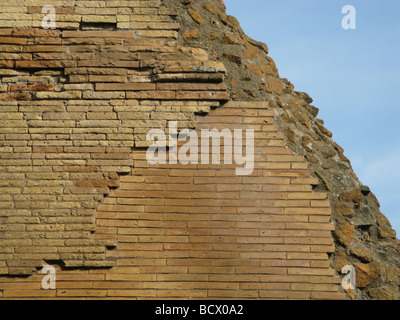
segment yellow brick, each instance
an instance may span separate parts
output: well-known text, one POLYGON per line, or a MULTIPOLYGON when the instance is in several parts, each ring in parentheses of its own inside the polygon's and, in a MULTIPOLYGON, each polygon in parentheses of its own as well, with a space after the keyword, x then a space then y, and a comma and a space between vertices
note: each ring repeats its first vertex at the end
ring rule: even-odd
POLYGON ((56 291, 54 290, 39 290, 25 289, 15 290, 11 289, 8 289, 4 290, 3 295, 6 298, 25 298, 46 297, 53 297, 53 299, 56 295, 56 291))
POLYGON ((93 23, 115 23, 117 22, 117 18, 114 16, 109 16, 91 15, 86 15, 82 16, 82 22, 93 23))

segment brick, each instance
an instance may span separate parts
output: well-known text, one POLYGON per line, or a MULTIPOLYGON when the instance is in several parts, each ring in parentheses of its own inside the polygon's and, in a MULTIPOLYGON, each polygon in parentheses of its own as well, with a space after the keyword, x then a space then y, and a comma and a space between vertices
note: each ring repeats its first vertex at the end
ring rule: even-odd
POLYGON ((26 45, 27 43, 27 39, 23 38, 5 37, 0 37, 0 44, 15 44, 26 45))
POLYGON ((310 275, 333 276, 334 274, 334 270, 325 268, 288 268, 288 274, 291 275, 310 275))
POLYGON ((102 290, 88 289, 84 290, 74 289, 64 289, 62 290, 60 289, 56 291, 57 293, 57 297, 102 297, 106 296, 107 292, 106 290, 102 290))
POLYGON ((127 92, 126 94, 126 98, 129 99, 140 99, 159 100, 174 100, 176 97, 176 92, 172 91, 146 91, 144 92, 127 92))
POLYGON ((298 214, 317 215, 330 215, 331 213, 331 209, 329 208, 285 208, 285 213, 290 214, 298 214))
MULTIPOLYGON (((55 8, 56 12, 56 14, 72 14, 73 12, 73 8, 55 8)), ((42 7, 28 7, 28 13, 32 13, 41 14, 42 12, 42 7)), ((38 36, 51 36, 51 33, 48 34, 44 33, 37 33, 38 36)), ((55 34, 55 36, 58 36, 59 32, 58 34, 55 34)), ((35 32, 34 35, 32 36, 35 36, 35 32)), ((53 31, 52 29, 51 31, 53 31)))
POLYGON ((125 97, 125 92, 96 92, 87 91, 83 92, 83 99, 97 99, 101 100, 118 99, 124 99, 125 97))
POLYGON ((26 297, 24 298, 44 297, 55 297, 57 293, 53 290, 40 290, 24 289, 20 289, 12 290, 14 289, 10 289, 8 290, 4 290, 3 295, 6 298, 21 298, 26 297))
POLYGON ((105 16, 97 15, 85 15, 83 16, 82 17, 82 22, 93 23, 116 23, 117 21, 115 16, 111 16, 103 15, 105 16))
POLYGON ((67 47, 63 46, 49 45, 31 45, 29 46, 25 46, 22 48, 22 52, 35 52, 33 53, 42 52, 61 52, 66 53, 67 51, 67 47))
POLYGON ((61 61, 16 61, 16 68, 20 68, 22 69, 27 68, 31 69, 35 68, 39 69, 50 68, 59 68, 70 67, 74 67, 78 64, 74 61, 63 61, 59 60, 61 61))
POLYGON ((9 87, 9 91, 13 92, 14 91, 53 91, 54 89, 54 85, 50 84, 35 84, 31 85, 10 85, 9 87))
POLYGON ((39 99, 59 99, 63 100, 68 99, 80 99, 82 96, 82 92, 78 91, 68 91, 64 92, 38 92, 36 93, 36 97, 39 99))
POLYGON ((343 300, 347 299, 345 294, 344 293, 336 292, 311 292, 311 299, 324 300, 343 300))
MULTIPOLYGON (((93 75, 89 75, 89 81, 92 82, 105 82, 116 83, 114 82, 124 83, 127 81, 126 76, 109 76, 93 75)), ((107 90, 111 90, 109 86, 107 90)))
POLYGON ((157 89, 162 90, 175 90, 196 91, 201 90, 208 91, 219 91, 217 90, 225 91, 227 88, 225 84, 219 84, 199 83, 158 83, 157 85, 157 89))
POLYGON ((139 83, 117 84, 109 83, 111 84, 103 83, 96 83, 96 90, 103 91, 135 91, 150 90, 154 90, 156 89, 156 85, 152 83, 139 83))
POLYGON ((310 293, 306 292, 301 292, 281 291, 273 291, 269 290, 267 291, 260 291, 260 297, 266 299, 298 299, 302 300, 309 299, 310 297, 310 293))
POLYGON ((5 94, 0 94, 0 100, 14 100, 23 101, 27 101, 31 100, 31 95, 27 93, 7 94, 9 93, 5 94))

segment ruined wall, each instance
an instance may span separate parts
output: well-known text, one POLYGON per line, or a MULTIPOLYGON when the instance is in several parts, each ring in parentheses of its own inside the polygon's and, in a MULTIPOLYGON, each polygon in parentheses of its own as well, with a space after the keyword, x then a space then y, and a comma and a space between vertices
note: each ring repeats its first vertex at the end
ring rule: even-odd
MULTIPOLYGON (((289 147, 300 155, 304 155, 308 162, 313 176, 317 177, 320 182, 316 190, 327 192, 332 208, 332 220, 336 226, 334 233, 336 246, 335 253, 331 256, 333 265, 339 275, 344 265, 354 265, 358 274, 357 289, 348 292, 350 298, 363 299, 398 299, 400 279, 399 241, 387 218, 379 210, 379 202, 369 188, 359 181, 341 147, 333 139, 333 134, 324 125, 324 121, 317 118, 319 109, 312 105, 313 100, 307 93, 294 91, 294 85, 284 78, 280 78, 275 63, 268 55, 268 47, 244 34, 237 19, 226 14, 226 8, 222 1, 186 1, 177 19, 183 26, 181 43, 206 48, 212 57, 224 63, 228 70, 226 82, 233 99, 264 101, 268 101, 276 112, 277 120, 289 147)), ((178 6, 179 1, 173 1, 178 6)))
MULTIPOLYGON (((344 293, 339 293, 340 280, 331 266, 328 254, 334 252, 333 226, 330 222, 331 209, 326 193, 312 191, 318 180, 310 177, 307 163, 302 156, 296 156, 286 145, 283 135, 274 123, 274 111, 269 108, 267 103, 230 102, 206 115, 197 117, 197 131, 208 129, 255 130, 255 165, 251 175, 235 176, 237 164, 212 164, 210 152, 209 164, 162 164, 150 165, 146 159, 146 150, 133 150, 135 165, 131 175, 121 176, 118 189, 111 191, 96 211, 96 233, 105 236, 116 237, 117 247, 106 252, 106 258, 115 262, 115 266, 109 270, 103 269, 58 270, 56 290, 41 290, 41 277, 35 275, 17 282, 6 278, 0 284, 5 298, 27 297, 120 298, 185 298, 320 299, 345 299, 344 293)), ((192 145, 201 143, 195 139, 190 139, 192 145)), ((231 142, 223 140, 222 149, 231 142)))
MULTIPOLYGON (((170 14, 162 12, 159 2, 143 1, 121 6, 117 3, 107 2, 108 8, 100 11, 94 8, 87 8, 92 2, 72 3, 64 2, 57 22, 62 30, 24 29, 2 28, 0 41, 2 56, 1 83, 2 168, 2 255, 1 273, 12 274, 29 274, 41 265, 42 259, 52 261, 62 260, 62 264, 68 267, 89 266, 114 266, 113 262, 105 257, 105 246, 114 246, 113 236, 93 236, 95 229, 94 212, 110 189, 119 187, 119 174, 130 174, 133 166, 132 148, 144 146, 148 129, 166 127, 167 121, 176 120, 182 127, 194 127, 194 112, 205 112, 219 100, 228 98, 223 81, 225 69, 221 63, 210 61, 204 50, 178 46, 174 41, 179 25, 171 21, 170 14), (133 31, 119 30, 107 30, 115 21, 140 18, 145 21, 133 31), (83 21, 64 25, 63 21, 83 21), (133 9, 143 13, 137 15, 131 13, 133 9), (98 15, 90 15, 93 9, 98 15), (149 39, 140 39, 142 34, 149 39), (146 30, 149 24, 152 30, 146 30)), ((5 5, 8 11, 25 9, 28 13, 3 13, 3 17, 34 19, 41 7, 25 1, 25 7, 10 7, 11 2, 5 5)), ((4 20, 11 25, 13 21, 4 20)))
POLYGON ((357 289, 349 291, 347 297, 361 299, 398 299, 399 269, 398 241, 386 218, 379 212, 379 203, 370 190, 359 182, 341 148, 332 139, 332 134, 317 117, 318 111, 307 94, 296 92, 290 82, 280 77, 266 45, 246 37, 235 18, 227 16, 222 1, 60 1, 15 0, 2 2, 0 8, 0 135, 2 139, 0 162, 0 223, 0 270, 3 275, 25 275, 29 278, 0 277, 0 295, 6 298, 21 297, 86 297, 265 298, 345 298, 338 274, 344 265, 355 265, 357 272, 357 289), (199 128, 218 125, 233 129, 246 124, 259 130, 257 149, 265 157, 258 161, 253 176, 239 180, 227 167, 149 167, 144 158, 146 132, 152 128, 165 129, 170 121, 177 121, 180 128, 199 128), (39 269, 46 263, 59 265, 56 290, 42 290, 39 269), (57 15, 57 30, 43 30, 41 7, 54 4, 57 15))

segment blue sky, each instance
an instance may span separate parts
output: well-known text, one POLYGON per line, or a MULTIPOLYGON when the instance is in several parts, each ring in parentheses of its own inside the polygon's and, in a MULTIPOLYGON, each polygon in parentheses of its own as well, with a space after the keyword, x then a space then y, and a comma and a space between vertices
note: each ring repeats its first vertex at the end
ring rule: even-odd
POLYGON ((288 78, 295 86, 295 90, 307 92, 314 100, 313 104, 320 109, 319 118, 323 119, 327 128, 334 133, 333 139, 345 149, 345 154, 351 161, 354 170, 362 183, 369 186, 381 203, 381 210, 389 219, 400 238, 400 124, 400 0, 355 0, 351 1, 333 0, 225 0, 228 12, 237 18, 246 34, 259 41, 265 42, 269 47, 271 56, 276 63, 281 77, 288 78), (342 8, 346 5, 352 5, 356 10, 356 30, 346 30, 342 28, 342 8))

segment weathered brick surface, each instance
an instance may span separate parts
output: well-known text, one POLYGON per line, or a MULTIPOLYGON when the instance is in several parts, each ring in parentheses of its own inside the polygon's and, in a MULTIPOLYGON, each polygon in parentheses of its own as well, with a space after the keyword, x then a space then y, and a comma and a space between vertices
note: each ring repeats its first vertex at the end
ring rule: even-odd
MULTIPOLYGON (((330 265, 328 255, 333 249, 332 225, 328 220, 312 222, 310 218, 330 216, 330 207, 326 193, 316 193, 312 191, 312 179, 298 179, 311 176, 304 159, 296 156, 286 147, 282 137, 265 138, 262 134, 255 142, 255 168, 251 176, 235 176, 235 165, 217 164, 162 164, 150 165, 146 160, 146 151, 134 150, 133 155, 136 164, 130 175, 120 177, 119 189, 112 190, 96 211, 96 232, 99 237, 116 236, 117 248, 106 252, 106 257, 117 262, 111 270, 72 271, 60 270, 57 274, 57 290, 43 292, 39 285, 40 277, 35 275, 25 280, 24 284, 29 290, 19 290, 18 283, 0 282, 5 298, 17 297, 88 298, 210 298, 215 299, 238 298, 265 299, 343 299, 344 295, 338 294, 339 281, 330 265), (268 159, 271 150, 268 145, 280 146, 276 158, 268 159)), ((264 103, 229 103, 205 116, 196 118, 197 132, 203 129, 212 129, 218 124, 232 130, 237 129, 237 123, 252 123, 251 119, 260 119, 274 128, 267 132, 279 133, 274 123, 274 112, 264 103)), ((256 135, 265 131, 256 122, 247 128, 255 130, 256 135)), ((47 178, 59 178, 62 173, 56 174, 42 173, 47 178)))
POLYGON ((344 299, 340 283, 341 266, 357 263, 359 270, 366 270, 365 287, 346 293, 353 298, 381 298, 398 296, 397 273, 400 267, 394 232, 386 218, 379 211, 379 202, 357 179, 341 147, 333 142, 331 133, 317 117, 318 111, 307 94, 296 91, 289 81, 280 77, 266 45, 246 36, 235 18, 227 15, 222 0, 183 1, 179 0, 96 1, 70 0, 2 0, 0 4, 0 275, 0 298, 213 298, 288 299, 344 299), (178 121, 178 128, 255 129, 256 168, 251 176, 235 176, 233 165, 166 165, 149 167, 145 157, 146 135, 151 128, 165 129, 171 121, 178 121), (64 266, 57 273, 57 290, 42 290, 39 269, 45 263, 64 266), (42 8, 52 4, 56 10, 56 30, 42 29, 42 8), (10 277, 6 275, 31 275, 27 277, 10 277))
POLYGON ((160 1, 51 1, 45 4, 39 1, 26 1, 22 3, 1 3, 0 18, 0 55, 5 58, 1 65, 0 121, 1 149, 0 167, 1 209, 0 250, 5 251, 0 257, 0 274, 30 274, 45 261, 58 261, 68 267, 81 267, 88 266, 107 267, 115 265, 115 258, 106 256, 106 246, 115 246, 115 235, 109 233, 97 236, 94 215, 98 206, 111 189, 119 187, 119 174, 129 174, 134 164, 131 149, 140 146, 150 128, 164 128, 170 120, 179 120, 182 126, 194 126, 194 112, 208 112, 210 106, 218 106, 220 100, 227 100, 229 96, 223 83, 225 70, 223 65, 209 60, 205 50, 177 46, 174 40, 180 26, 172 21, 173 12, 163 12, 160 1), (41 29, 42 7, 48 4, 56 6, 56 30, 41 29), (183 73, 193 74, 194 81, 201 77, 201 82, 184 83, 180 81, 183 73), (184 104, 173 104, 169 101, 178 97, 188 101, 184 104), (108 30, 108 23, 115 23, 118 30, 108 30), (140 26, 130 27, 132 21, 141 21, 140 26), (19 253, 28 248, 33 252, 28 255, 19 253))

